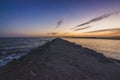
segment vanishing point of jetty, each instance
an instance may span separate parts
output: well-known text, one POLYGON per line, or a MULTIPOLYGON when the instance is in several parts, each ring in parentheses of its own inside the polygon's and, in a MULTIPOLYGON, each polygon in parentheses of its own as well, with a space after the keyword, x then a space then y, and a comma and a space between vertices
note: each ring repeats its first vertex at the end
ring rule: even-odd
POLYGON ((18 60, 14 60, 5 66, 1 68, 0 69, 0 80, 120 80, 120 62, 117 60, 111 59, 106 57, 101 53, 99 53, 93 50, 86 48, 83 47, 59 38, 57 38, 50 42, 49 42, 42 46, 32 50, 28 55, 22 57, 18 60))

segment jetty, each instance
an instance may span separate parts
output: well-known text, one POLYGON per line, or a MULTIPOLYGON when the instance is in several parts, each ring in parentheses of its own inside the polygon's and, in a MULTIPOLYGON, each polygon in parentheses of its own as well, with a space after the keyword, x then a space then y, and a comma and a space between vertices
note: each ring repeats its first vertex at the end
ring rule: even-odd
POLYGON ((99 53, 91 49, 83 47, 74 43, 72 43, 63 39, 57 38, 47 43, 46 44, 35 49, 32 49, 31 52, 17 60, 14 60, 9 63, 5 66, 1 68, 0 69, 0 80, 120 80, 120 64, 119 60, 117 60, 111 59, 105 56, 101 53, 99 53))

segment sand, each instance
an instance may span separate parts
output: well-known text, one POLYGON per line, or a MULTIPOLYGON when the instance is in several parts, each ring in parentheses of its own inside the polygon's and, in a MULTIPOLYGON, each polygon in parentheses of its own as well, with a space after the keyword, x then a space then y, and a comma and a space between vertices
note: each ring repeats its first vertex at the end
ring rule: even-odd
POLYGON ((34 49, 27 55, 23 57, 18 60, 14 60, 7 65, 1 68, 0 69, 0 80, 120 80, 120 62, 117 60, 111 59, 106 57, 101 53, 99 53, 93 50, 86 48, 83 47, 59 38, 58 38, 54 40, 50 42, 49 42, 42 46, 38 48, 34 49))

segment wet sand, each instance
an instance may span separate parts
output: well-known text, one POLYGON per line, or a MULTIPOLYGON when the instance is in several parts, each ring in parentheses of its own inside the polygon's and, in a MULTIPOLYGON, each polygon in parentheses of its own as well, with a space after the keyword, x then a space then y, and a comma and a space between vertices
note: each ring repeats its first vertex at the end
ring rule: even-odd
POLYGON ((54 41, 49 42, 42 46, 38 48, 34 49, 27 55, 22 57, 18 60, 14 60, 7 65, 1 68, 0 69, 0 80, 120 80, 120 61, 118 60, 111 59, 106 57, 102 54, 90 49, 82 47, 82 46, 71 43, 62 39, 56 38, 58 39, 52 40, 54 41))

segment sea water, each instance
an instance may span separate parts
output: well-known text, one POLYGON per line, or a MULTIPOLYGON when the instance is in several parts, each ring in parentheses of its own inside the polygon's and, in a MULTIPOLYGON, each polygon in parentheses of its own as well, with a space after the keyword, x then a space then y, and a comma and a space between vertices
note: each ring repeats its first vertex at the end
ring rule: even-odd
POLYGON ((108 39, 97 39, 83 38, 65 38, 63 39, 67 40, 71 42, 75 42, 74 43, 84 46, 82 47, 86 47, 94 50, 98 52, 102 53, 107 57, 114 58, 115 59, 119 59, 120 61, 120 40, 108 39))
POLYGON ((36 48, 42 45, 43 45, 48 42, 54 39, 55 38, 0 38, 0 67, 4 66, 5 65, 14 59, 19 59, 20 57, 25 55, 31 51, 31 49, 36 48))

